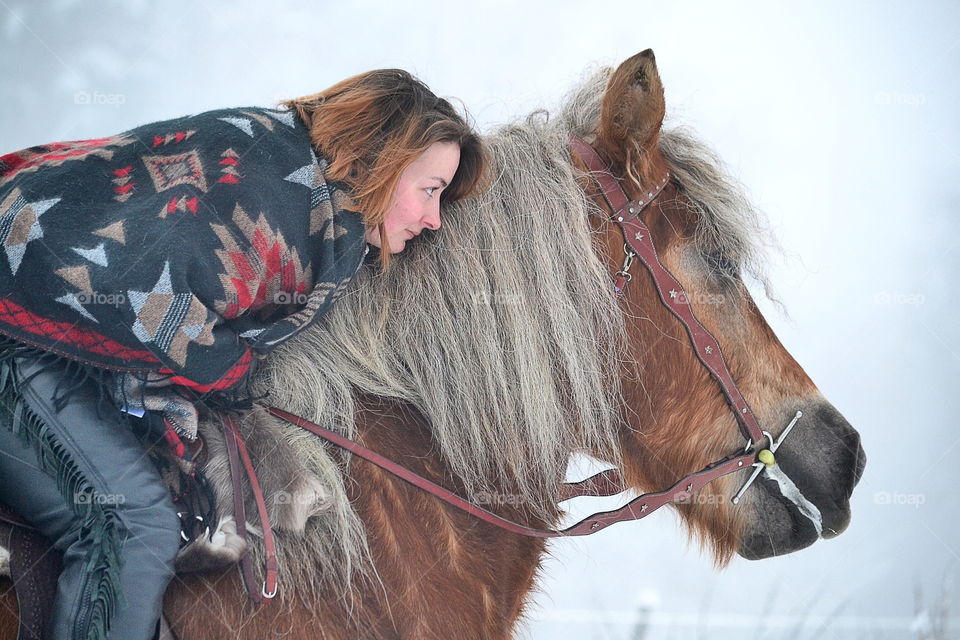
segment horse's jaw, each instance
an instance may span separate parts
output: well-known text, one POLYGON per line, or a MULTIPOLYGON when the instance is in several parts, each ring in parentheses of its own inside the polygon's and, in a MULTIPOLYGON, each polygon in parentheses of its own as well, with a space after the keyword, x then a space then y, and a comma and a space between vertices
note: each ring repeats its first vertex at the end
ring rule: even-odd
POLYGON ((784 492, 776 481, 763 474, 755 486, 752 504, 754 513, 751 523, 744 535, 738 550, 739 555, 747 559, 756 560, 787 554, 810 546, 821 537, 823 527, 822 516, 816 506, 812 512, 805 503, 801 508, 796 501, 796 497, 784 492))

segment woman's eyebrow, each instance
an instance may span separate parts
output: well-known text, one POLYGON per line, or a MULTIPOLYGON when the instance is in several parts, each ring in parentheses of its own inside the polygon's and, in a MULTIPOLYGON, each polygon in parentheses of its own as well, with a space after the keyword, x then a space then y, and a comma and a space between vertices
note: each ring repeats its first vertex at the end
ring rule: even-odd
POLYGON ((440 183, 444 189, 445 188, 449 185, 445 179, 436 176, 431 179, 437 180, 440 183))

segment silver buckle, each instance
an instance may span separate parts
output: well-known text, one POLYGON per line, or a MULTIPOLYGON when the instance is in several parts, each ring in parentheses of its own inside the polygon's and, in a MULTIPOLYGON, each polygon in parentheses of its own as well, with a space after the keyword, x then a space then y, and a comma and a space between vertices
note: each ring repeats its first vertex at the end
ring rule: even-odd
POLYGON ((274 588, 272 592, 268 593, 266 590, 267 584, 265 580, 262 585, 261 592, 262 596, 266 599, 271 599, 276 596, 278 591, 279 581, 277 583, 274 588))

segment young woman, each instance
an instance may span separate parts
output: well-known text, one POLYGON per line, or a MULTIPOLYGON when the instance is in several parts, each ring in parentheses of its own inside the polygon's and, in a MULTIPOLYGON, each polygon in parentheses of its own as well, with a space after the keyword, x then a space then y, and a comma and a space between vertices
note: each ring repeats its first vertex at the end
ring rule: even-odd
POLYGON ((109 138, 42 145, 0 157, 0 431, 0 498, 39 528, 65 554, 49 635, 56 639, 119 638, 141 640, 153 637, 180 540, 179 516, 155 466, 146 458, 140 436, 153 425, 181 455, 184 441, 195 437, 198 412, 249 408, 246 384, 258 360, 329 310, 359 268, 371 244, 383 268, 417 236, 440 228, 440 202, 464 197, 476 188, 485 162, 479 139, 451 105, 403 70, 379 70, 349 78, 320 93, 285 102, 282 109, 224 109, 147 125, 109 138))

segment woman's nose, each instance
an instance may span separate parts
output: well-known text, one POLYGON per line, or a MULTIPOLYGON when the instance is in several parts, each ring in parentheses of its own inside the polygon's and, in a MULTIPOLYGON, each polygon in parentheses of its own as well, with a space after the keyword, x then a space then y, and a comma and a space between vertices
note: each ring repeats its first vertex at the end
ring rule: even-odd
POLYGON ((428 208, 422 220, 424 226, 434 231, 440 228, 441 224, 440 217, 439 204, 428 208))

